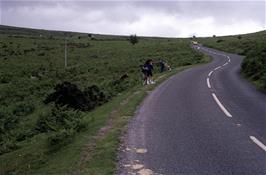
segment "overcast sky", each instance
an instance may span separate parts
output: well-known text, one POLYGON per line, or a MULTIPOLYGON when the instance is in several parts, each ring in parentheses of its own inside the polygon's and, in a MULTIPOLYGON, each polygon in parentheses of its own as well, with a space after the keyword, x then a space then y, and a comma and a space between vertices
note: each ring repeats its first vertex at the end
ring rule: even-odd
POLYGON ((33 1, 17 0, 0 0, 0 6, 1 24, 6 25, 46 29, 84 32, 89 33, 94 33, 124 35, 134 34, 146 36, 188 37, 193 35, 200 36, 225 35, 238 34, 254 32, 266 29, 265 12, 266 5, 265 0, 255 1, 232 1, 226 0, 214 1, 202 1, 198 0, 192 1, 102 1, 75 1, 37 0, 33 1))

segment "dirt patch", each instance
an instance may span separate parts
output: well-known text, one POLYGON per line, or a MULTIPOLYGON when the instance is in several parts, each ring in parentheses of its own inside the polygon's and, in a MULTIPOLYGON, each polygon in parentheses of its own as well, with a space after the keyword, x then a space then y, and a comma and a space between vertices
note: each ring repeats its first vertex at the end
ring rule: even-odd
POLYGON ((137 174, 142 175, 153 175, 154 174, 152 170, 148 169, 143 169, 137 172, 139 173, 137 174))
POLYGON ((109 118, 105 126, 101 128, 95 136, 91 139, 89 141, 84 147, 81 153, 80 159, 77 163, 77 167, 76 168, 71 174, 73 175, 77 175, 81 173, 88 165, 91 158, 91 156, 96 147, 97 143, 105 138, 105 137, 114 126, 114 121, 117 116, 119 116, 120 111, 121 111, 126 104, 128 104, 129 100, 135 96, 137 94, 135 93, 134 93, 121 102, 119 106, 110 113, 109 118))

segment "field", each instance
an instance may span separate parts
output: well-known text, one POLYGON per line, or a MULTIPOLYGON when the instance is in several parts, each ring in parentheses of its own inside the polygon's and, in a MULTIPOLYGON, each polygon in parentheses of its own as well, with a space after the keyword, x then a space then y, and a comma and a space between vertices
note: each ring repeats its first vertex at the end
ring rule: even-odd
POLYGON ((258 87, 262 91, 266 92, 266 31, 262 31, 255 33, 242 35, 230 36, 221 37, 203 38, 198 38, 199 42, 209 47, 215 48, 221 50, 227 51, 228 52, 240 54, 245 56, 242 66, 242 74, 258 87))
POLYGON ((207 61, 206 57, 190 48, 188 39, 168 38, 157 38, 139 37, 139 42, 133 46, 128 40, 128 36, 114 36, 67 32, 38 30, 0 26, 0 116, 0 174, 112 174, 115 169, 115 158, 119 143, 119 138, 124 127, 137 106, 146 94, 146 91, 151 89, 155 86, 143 86, 141 80, 141 74, 139 66, 146 60, 150 58, 156 62, 163 58, 174 68, 172 72, 159 73, 159 66, 155 64, 155 71, 158 82, 177 72, 182 70, 188 66, 203 63, 207 61), (66 68, 64 58, 65 42, 66 40, 68 61, 66 68))

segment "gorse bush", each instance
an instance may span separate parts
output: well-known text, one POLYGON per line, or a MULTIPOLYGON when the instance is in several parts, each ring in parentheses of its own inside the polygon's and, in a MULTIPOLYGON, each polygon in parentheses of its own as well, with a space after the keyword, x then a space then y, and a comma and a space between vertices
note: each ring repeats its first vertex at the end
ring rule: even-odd
POLYGON ((133 45, 137 44, 138 42, 138 37, 135 35, 130 35, 129 40, 129 42, 133 45))
POLYGON ((48 104, 47 103, 53 102, 58 106, 67 106, 76 109, 83 110, 88 110, 88 102, 84 93, 74 84, 67 82, 63 82, 63 83, 56 85, 54 89, 55 91, 55 92, 47 96, 47 97, 44 102, 44 103, 48 104))
POLYGON ((50 152, 54 152, 60 149, 61 147, 66 145, 71 142, 72 139, 74 135, 75 131, 71 129, 63 129, 56 132, 53 132, 48 138, 48 147, 50 152))
POLYGON ((55 132, 63 129, 67 129, 66 130, 78 128, 79 125, 81 121, 81 113, 78 111, 70 110, 65 107, 54 107, 50 112, 46 113, 42 113, 37 121, 36 128, 36 130, 43 133, 46 132, 55 132))
POLYGON ((93 86, 87 87, 84 91, 84 93, 88 101, 89 105, 89 109, 92 109, 103 104, 108 101, 107 96, 103 93, 105 92, 101 91, 99 87, 95 85, 91 85, 93 86))
POLYGON ((84 130, 88 128, 88 123, 84 122, 82 119, 82 114, 80 111, 68 109, 67 107, 54 107, 50 112, 42 114, 39 117, 36 124, 36 130, 39 132, 44 133, 48 133, 49 135, 47 139, 48 143, 48 147, 51 152, 57 151, 57 150, 63 146, 67 145, 75 135, 76 133, 84 130))
POLYGON ((15 132, 14 134, 12 131, 15 127, 16 129, 19 120, 18 117, 14 116, 10 110, 6 108, 2 107, 0 107, 0 155, 7 152, 11 151, 17 148, 15 132))
POLYGON ((17 104, 16 104, 13 110, 13 114, 17 116, 25 116, 30 114, 33 113, 34 109, 35 109, 34 105, 30 103, 21 102, 17 104))
POLYGON ((5 135, 3 139, 3 137, 2 135, 0 139, 3 140, 5 141, 0 141, 0 155, 4 154, 19 148, 19 145, 18 147, 17 142, 15 138, 9 135, 5 135))
POLYGON ((261 89, 262 89, 266 90, 266 45, 262 43, 258 43, 257 46, 257 47, 252 48, 247 54, 247 55, 242 64, 242 72, 248 77, 252 80, 257 82, 261 89))
POLYGON ((44 103, 48 103, 53 102, 58 106, 65 106, 84 111, 91 110, 95 108, 97 106, 101 105, 106 102, 107 102, 107 98, 103 92, 104 91, 101 91, 99 87, 95 85, 88 87, 84 90, 84 92, 79 89, 75 84, 67 82, 63 82, 63 83, 56 85, 55 90, 52 94, 48 95, 44 102, 44 103))

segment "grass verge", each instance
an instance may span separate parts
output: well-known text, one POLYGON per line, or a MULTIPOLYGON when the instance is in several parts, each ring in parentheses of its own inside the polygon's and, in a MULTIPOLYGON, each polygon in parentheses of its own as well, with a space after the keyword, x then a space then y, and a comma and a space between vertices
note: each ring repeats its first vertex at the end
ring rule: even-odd
POLYGON ((266 94, 266 36, 266 31, 262 31, 256 33, 241 35, 231 36, 227 36, 207 38, 198 38, 198 41, 208 47, 214 48, 220 50, 232 53, 243 55, 245 56, 241 66, 241 71, 242 75, 252 83, 260 90, 266 94))
MULTIPOLYGON (((144 86, 140 86, 136 87, 124 95, 124 100, 128 102, 122 106, 124 107, 119 109, 119 105, 121 106, 121 102, 117 107, 117 112, 113 119, 113 124, 111 129, 105 135, 102 139, 98 140, 96 144, 91 153, 90 158, 86 163, 86 167, 79 172, 81 174, 94 174, 101 175, 112 174, 115 172, 117 159, 117 152, 120 142, 121 135, 125 132, 127 128, 127 124, 134 114, 134 113, 139 105, 141 103, 148 93, 147 92, 152 90, 162 83, 164 81, 173 75, 184 70, 195 66, 186 66, 175 69, 171 72, 165 73, 162 77, 158 77, 156 85, 144 86)), ((206 56, 206 62, 210 60, 210 58, 206 56)))

